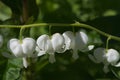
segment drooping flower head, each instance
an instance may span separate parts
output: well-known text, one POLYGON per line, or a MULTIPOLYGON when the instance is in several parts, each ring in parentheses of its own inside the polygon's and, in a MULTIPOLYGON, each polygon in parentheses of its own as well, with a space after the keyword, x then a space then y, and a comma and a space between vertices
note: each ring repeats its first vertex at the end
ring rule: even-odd
POLYGON ((36 43, 35 45, 35 40, 31 38, 25 38, 21 41, 17 39, 11 39, 8 43, 8 47, 16 58, 17 57, 23 58, 23 65, 26 69, 28 65, 26 58, 29 57, 33 57, 33 53, 35 49, 36 43))
POLYGON ((63 36, 59 33, 56 33, 52 35, 51 40, 54 51, 58 53, 63 53, 65 48, 65 42, 64 44, 65 41, 63 36))
POLYGON ((37 44, 36 51, 38 52, 38 56, 39 56, 43 55, 47 53, 50 54, 49 60, 51 63, 55 62, 54 53, 54 52, 53 48, 52 43, 49 36, 47 35, 41 35, 37 40, 37 44), (52 58, 51 59, 51 57, 52 57, 52 58))
POLYGON ((98 48, 94 50, 94 52, 93 57, 90 53, 89 56, 89 57, 93 62, 97 63, 101 63, 101 61, 104 65, 104 68, 103 69, 105 73, 109 72, 108 66, 111 64, 111 65, 116 67, 120 66, 118 62, 118 61, 120 58, 120 56, 117 50, 113 49, 109 49, 107 50, 104 48, 98 48))
POLYGON ((65 40, 65 50, 69 50, 72 49, 73 51, 73 55, 71 56, 75 59, 78 59, 79 57, 77 50, 78 51, 77 45, 76 47, 77 44, 75 40, 76 35, 71 31, 67 31, 63 33, 63 36, 65 40))
POLYGON ((92 50, 94 47, 94 45, 88 45, 89 38, 88 37, 86 33, 82 31, 78 31, 77 33, 76 31, 76 42, 78 50, 82 52, 86 52, 92 50))

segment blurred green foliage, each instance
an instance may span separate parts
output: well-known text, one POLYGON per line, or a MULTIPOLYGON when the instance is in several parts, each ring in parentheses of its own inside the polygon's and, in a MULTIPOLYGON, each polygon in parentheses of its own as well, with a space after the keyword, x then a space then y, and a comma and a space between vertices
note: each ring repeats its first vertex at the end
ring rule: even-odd
MULTIPOLYGON (((43 22, 54 23, 73 23, 77 21, 92 25, 101 30, 111 34, 119 36, 120 35, 119 30, 119 26, 120 26, 119 22, 120 18, 120 0, 0 0, 0 24, 17 24, 15 25, 24 24, 39 23, 43 22)), ((85 53, 79 52, 80 59, 76 60, 76 61, 72 59, 72 55, 71 51, 67 51, 63 54, 57 54, 56 52, 56 63, 52 64, 51 65, 48 61, 48 57, 47 55, 39 57, 37 60, 37 62, 32 65, 31 64, 32 70, 32 74, 34 78, 33 80, 118 80, 119 77, 120 79, 120 68, 115 69, 111 67, 112 71, 106 74, 103 71, 103 64, 96 64, 89 60, 87 54, 91 54, 93 52, 85 53)), ((5 58, 0 54, 0 80, 24 80, 22 74, 22 64, 20 59, 9 59, 5 58)), ((3 48, 0 49, 0 53, 4 52, 6 52, 10 53, 7 47, 7 41, 11 38, 15 37, 18 38, 19 36, 19 29, 0 28, 0 32, 4 38, 4 43, 3 48)), ((32 37, 36 39, 38 37, 42 34, 48 34, 48 26, 44 26, 39 28, 39 27, 35 28, 25 29, 23 37, 29 36, 32 37)), ((97 33, 96 32, 87 30, 88 35, 89 33, 90 39, 90 43, 93 41, 96 46, 105 46, 105 44, 101 44, 105 42, 106 38, 101 36, 97 33), (102 38, 102 42, 101 40, 100 38, 102 38)), ((72 27, 64 27, 64 28, 53 26, 51 30, 52 34, 57 32, 62 33, 65 31, 71 30, 72 32, 72 27)), ((120 47, 119 43, 115 41, 111 41, 110 46, 110 47, 115 48, 120 51, 120 47)), ((75 31, 77 31, 81 29, 82 28, 75 28, 75 31)))

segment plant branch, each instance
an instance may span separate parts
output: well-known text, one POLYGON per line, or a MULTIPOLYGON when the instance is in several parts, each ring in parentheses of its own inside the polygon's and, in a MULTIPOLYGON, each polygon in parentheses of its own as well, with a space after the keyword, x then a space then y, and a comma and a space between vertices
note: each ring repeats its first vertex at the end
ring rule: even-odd
POLYGON ((25 27, 23 28, 36 27, 49 26, 56 26, 63 27, 67 26, 76 27, 80 27, 88 29, 93 30, 99 33, 104 36, 109 37, 110 35, 111 39, 113 39, 119 41, 120 41, 120 37, 114 36, 104 32, 100 30, 89 25, 77 22, 72 24, 62 23, 40 23, 25 25, 0 25, 1 28, 18 28, 25 27))

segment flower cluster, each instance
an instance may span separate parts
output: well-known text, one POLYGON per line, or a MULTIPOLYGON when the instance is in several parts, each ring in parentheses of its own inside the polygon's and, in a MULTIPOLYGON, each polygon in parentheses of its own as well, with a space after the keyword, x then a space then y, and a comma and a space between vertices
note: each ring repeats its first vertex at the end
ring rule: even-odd
MULTIPOLYGON (((23 60, 23 65, 26 69, 29 64, 27 60, 27 58, 31 57, 34 58, 47 54, 49 54, 49 61, 50 63, 54 63, 56 61, 55 57, 55 53, 63 53, 68 50, 72 50, 72 57, 75 59, 79 58, 78 51, 85 52, 87 52, 93 49, 94 47, 94 45, 89 45, 88 43, 89 39, 87 35, 84 31, 79 31, 75 33, 71 31, 67 31, 62 34, 58 33, 56 33, 51 36, 44 34, 38 37, 38 39, 36 41, 32 38, 30 38, 28 37, 21 40, 14 38, 9 40, 8 45, 8 47, 13 54, 4 53, 3 55, 7 57, 22 58, 23 60)), ((120 58, 120 54, 114 49, 112 49, 98 48, 94 50, 93 55, 91 54, 88 55, 91 60, 96 63, 103 63, 104 65, 103 71, 107 73, 109 70, 108 66, 110 65, 115 67, 119 67, 120 66, 120 62, 118 62, 120 58)), ((3 40, 2 36, 0 36, 0 47, 2 46, 3 40)))
POLYGON ((86 33, 82 31, 77 31, 79 32, 74 33, 71 31, 67 31, 62 34, 58 33, 56 33, 51 36, 44 34, 38 37, 38 38, 35 43, 35 40, 31 38, 25 38, 22 40, 15 39, 11 39, 8 43, 8 46, 10 50, 13 54, 12 56, 17 57, 23 58, 23 65, 26 69, 28 65, 27 59, 25 58, 30 57, 36 57, 41 56, 45 54, 49 54, 49 61, 50 63, 54 63, 56 61, 55 58, 55 53, 63 53, 67 50, 70 50, 70 48, 73 52, 73 56, 71 56, 75 59, 77 59, 79 57, 78 54, 78 50, 84 52, 86 52, 93 49, 95 47, 92 45, 88 45, 88 40, 89 40, 87 35, 86 33), (33 52, 36 51, 36 53, 33 52))

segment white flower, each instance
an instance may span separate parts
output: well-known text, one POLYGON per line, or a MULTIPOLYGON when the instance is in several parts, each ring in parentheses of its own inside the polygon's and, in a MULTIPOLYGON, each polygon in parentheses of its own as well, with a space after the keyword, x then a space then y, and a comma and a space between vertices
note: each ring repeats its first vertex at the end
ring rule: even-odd
POLYGON ((119 51, 117 51, 114 49, 110 49, 106 50, 105 48, 98 48, 94 50, 94 54, 92 55, 90 54, 88 55, 91 60, 96 63, 101 63, 101 61, 104 65, 104 68, 103 69, 105 73, 109 72, 108 66, 111 64, 112 66, 116 66, 116 67, 120 66, 119 63, 117 63, 120 58, 120 56, 118 52, 119 51))
POLYGON ((65 42, 64 37, 60 34, 59 33, 55 33, 54 35, 53 33, 51 40, 54 51, 58 53, 63 53, 65 50, 65 42))
POLYGON ((2 47, 3 43, 3 37, 4 36, 0 35, 0 49, 2 47))
POLYGON ((63 36, 65 40, 65 50, 67 50, 75 48, 75 36, 73 32, 71 31, 67 31, 63 33, 63 36))
POLYGON ((71 56, 75 59, 79 58, 78 51, 79 50, 83 52, 85 52, 93 49, 94 47, 94 45, 89 45, 88 47, 88 37, 84 32, 80 31, 75 34, 74 33, 70 31, 67 31, 63 33, 63 36, 65 40, 65 50, 67 50, 72 49, 73 51, 73 55, 71 56))
POLYGON ((117 51, 114 49, 109 49, 107 52, 106 56, 108 63, 112 63, 110 64, 114 66, 115 64, 116 66, 118 59, 119 61, 120 56, 118 52, 119 51, 117 51))
MULTIPOLYGON (((34 54, 33 53, 35 49, 36 43, 35 45, 35 40, 31 38, 25 38, 21 41, 17 39, 11 39, 8 44, 8 46, 11 51, 15 57, 19 57, 23 58, 23 65, 26 69, 28 65, 26 58, 29 57, 33 57, 34 54)), ((7 55, 7 54, 6 53, 6 55, 7 55)))
POLYGON ((64 39, 62 35, 58 33, 56 33, 52 35, 51 38, 47 35, 42 35, 37 39, 37 43, 38 47, 37 45, 36 50, 38 52, 38 56, 40 56, 46 53, 48 53, 50 55, 49 58, 49 62, 54 63, 56 61, 55 58, 55 53, 54 55, 55 52, 59 53, 63 53, 65 51, 64 46, 65 46, 64 43, 64 39))
POLYGON ((20 42, 18 39, 11 39, 8 44, 8 46, 11 51, 14 55, 14 56, 19 57, 24 57, 24 56, 21 43, 20 42))
POLYGON ((73 51, 73 55, 71 56, 75 59, 78 59, 79 57, 78 52, 77 54, 77 50, 78 50, 76 46, 75 37, 76 37, 73 32, 69 31, 67 31, 63 33, 63 36, 65 40, 65 50, 67 50, 72 49, 73 51))
POLYGON ((94 45, 88 45, 88 39, 89 41, 87 34, 85 32, 81 31, 80 31, 76 33, 76 43, 78 50, 83 51, 81 52, 86 52, 93 49, 94 47, 94 45))
POLYGON ((47 35, 41 35, 37 40, 37 44, 36 51, 38 52, 38 56, 39 56, 43 55, 47 53, 50 54, 49 60, 51 63, 55 62, 54 52, 52 44, 49 36, 47 35), (52 59, 51 57, 52 55, 52 59))

